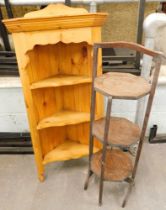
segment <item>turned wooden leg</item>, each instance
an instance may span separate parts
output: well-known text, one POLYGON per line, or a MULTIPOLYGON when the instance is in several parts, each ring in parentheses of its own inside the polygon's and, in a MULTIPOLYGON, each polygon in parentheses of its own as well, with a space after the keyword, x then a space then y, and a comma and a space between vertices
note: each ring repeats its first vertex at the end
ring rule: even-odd
POLYGON ((37 170, 38 174, 38 178, 40 182, 44 182, 45 178, 44 167, 44 165, 38 162, 37 167, 38 165, 37 170))
POLYGON ((40 182, 44 182, 45 178, 45 175, 44 174, 40 174, 38 177, 40 182))

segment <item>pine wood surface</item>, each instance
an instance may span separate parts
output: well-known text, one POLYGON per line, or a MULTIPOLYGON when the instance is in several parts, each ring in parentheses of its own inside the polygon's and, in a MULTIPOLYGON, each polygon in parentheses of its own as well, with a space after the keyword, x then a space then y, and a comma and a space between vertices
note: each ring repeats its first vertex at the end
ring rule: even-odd
MULTIPOLYGON (((91 65, 92 67, 91 55, 92 47, 85 43, 73 44, 69 44, 59 43, 54 45, 39 46, 35 47, 33 51, 28 54, 30 59, 30 61, 26 68, 28 73, 29 78, 32 84, 33 83, 55 75, 58 76, 58 74, 62 75, 79 75, 87 77, 91 77, 91 65), (28 70, 29 67, 32 70, 28 70), (65 57, 65 62, 63 61, 65 57)), ((34 105, 38 111, 38 116, 39 120, 50 116, 62 110, 71 110, 81 112, 90 112, 91 83, 82 84, 67 86, 63 86, 55 88, 37 89, 32 91, 34 105)), ((101 116, 103 112, 103 101, 102 96, 98 95, 97 98, 97 103, 96 112, 97 116, 101 116)), ((98 69, 99 74, 101 73, 101 69, 98 69)))
MULTIPOLYGON (((56 161, 63 161, 71 159, 77 159, 81 157, 86 156, 89 154, 89 146, 86 144, 81 144, 77 142, 68 140, 67 140, 61 144, 51 151, 44 156, 43 164, 45 164, 56 161)), ((97 152, 99 149, 100 148, 94 147, 94 152, 97 152)))
POLYGON ((40 135, 36 130, 37 125, 38 121, 38 116, 37 116, 33 101, 33 99, 31 91, 29 87, 30 81, 27 71, 28 70, 30 71, 30 67, 29 69, 26 69, 22 68, 21 61, 22 56, 23 58, 24 53, 23 49, 26 44, 26 42, 21 42, 21 40, 17 37, 16 33, 13 37, 15 48, 16 54, 19 70, 20 77, 22 85, 24 95, 25 105, 26 107, 29 124, 33 148, 35 155, 36 166, 37 166, 38 177, 40 181, 44 181, 44 167, 42 163, 43 159, 43 155, 41 139, 40 135), (22 47, 20 47, 20 42, 22 45, 22 47))
POLYGON ((151 86, 145 79, 140 76, 136 76, 128 73, 119 73, 111 72, 113 73, 109 73, 103 74, 103 75, 96 78, 94 83, 95 89, 103 93, 103 94, 110 95, 114 98, 121 99, 137 99, 148 94, 150 92, 151 86))
MULTIPOLYGON (((124 118, 115 117, 111 117, 109 129, 108 138, 108 144, 112 145, 113 146, 120 146, 127 147, 135 143, 139 140, 140 136, 140 130, 138 126, 130 121, 124 118)), ((93 129, 93 135, 95 135, 97 139, 100 139, 103 143, 104 139, 104 133, 105 121, 105 117, 94 122, 93 129)))
POLYGON ((100 13, 96 14, 91 13, 93 14, 84 14, 77 17, 78 16, 72 16, 68 17, 69 19, 64 18, 66 17, 55 17, 35 18, 34 19, 26 18, 22 19, 18 18, 5 20, 1 21, 7 26, 8 30, 10 33, 17 32, 26 32, 41 31, 46 30, 48 31, 54 29, 54 30, 63 29, 77 28, 92 27, 98 27, 104 23, 107 16, 107 13, 100 13), (43 24, 44 22, 44 26, 43 24))
MULTIPOLYGON (((41 145, 43 156, 43 158, 49 153, 53 150, 54 150, 62 144, 68 140, 79 144, 88 145, 89 143, 89 122, 84 122, 86 123, 82 123, 73 125, 69 125, 57 127, 51 127, 44 129, 42 129, 38 131, 40 136, 41 145)), ((95 148, 97 148, 101 149, 102 147, 101 143, 99 141, 95 139, 94 144, 95 148)))
POLYGON ((64 86, 80 84, 85 83, 91 83, 92 79, 90 77, 86 76, 69 75, 57 75, 57 76, 42 80, 38 82, 34 83, 32 83, 31 88, 31 89, 35 89, 51 87, 55 87, 64 86))
MULTIPOLYGON (((54 115, 54 114, 62 111, 63 110, 67 110, 73 112, 73 113, 78 112, 84 112, 89 113, 90 111, 90 89, 91 89, 89 84, 85 84, 83 85, 68 86, 57 88, 46 88, 33 90, 32 97, 33 95, 33 102, 37 112, 36 113, 38 117, 38 122, 44 119, 54 115), (83 100, 86 103, 82 103, 83 100)), ((101 116, 100 107, 98 107, 97 110, 96 114, 97 116, 101 116)))
MULTIPOLYGON (((115 149, 109 150, 111 149, 107 149, 106 154, 106 156, 104 168, 104 180, 111 181, 122 181, 126 179, 126 178, 130 176, 133 168, 131 158, 130 160, 129 154, 126 153, 121 151, 122 150, 115 149)), ((91 164, 92 170, 96 175, 100 177, 101 171, 101 160, 102 154, 100 150, 99 152, 95 153, 92 158, 92 162, 91 164)))
MULTIPOLYGON (((58 151, 58 147, 69 139, 71 141, 75 144, 78 143, 80 147, 71 147, 76 149, 81 147, 80 145, 87 145, 88 148, 89 137, 90 103, 91 95, 92 60, 93 50, 93 43, 101 41, 101 25, 95 26, 95 21, 93 27, 89 27, 87 21, 83 21, 84 27, 81 29, 81 24, 76 28, 62 29, 63 27, 56 30, 52 26, 51 30, 47 30, 45 21, 41 20, 41 27, 44 27, 41 31, 37 28, 32 32, 23 32, 21 20, 14 20, 16 28, 13 28, 13 37, 23 89, 30 127, 34 151, 38 172, 39 179, 42 181, 44 178, 44 166, 43 162, 46 155, 51 153, 54 150, 58 151), (49 86, 51 78, 56 78, 54 85, 49 86), (36 84, 43 88, 30 89, 36 84), (62 75, 64 76, 64 80, 60 79, 56 79, 62 75), (73 78, 77 76, 77 81, 73 78), (68 111, 64 115, 64 111, 68 111), (18 33, 17 28, 20 32, 18 33)), ((103 117, 103 99, 98 93, 96 101, 96 116, 99 118, 103 117)), ((87 150, 81 153, 82 149, 78 149, 78 151, 75 151, 74 158, 88 155, 87 150)), ((98 60, 98 75, 101 75, 102 60, 100 52, 98 60)), ((61 160, 72 158, 72 155, 67 155, 61 150, 64 155, 64 159, 61 155, 61 160)), ((27 28, 28 30, 29 25, 34 26, 33 19, 29 18, 27 28)), ((62 19, 72 23, 72 19, 67 16, 62 19)), ((96 148, 101 148, 101 144, 99 142, 95 141, 96 148)), ((54 22, 56 17, 49 17, 48 19, 54 22)), ((74 15, 75 20, 80 21, 79 16, 74 15)), ((88 14, 87 16, 93 19, 94 15, 88 14)), ((106 16, 102 16, 103 20, 104 20, 106 16)), ((57 157, 52 159, 56 161, 57 157)), ((69 146, 69 152, 70 150, 70 143, 69 146)))
POLYGON ((90 119, 90 115, 89 113, 81 112, 64 111, 62 111, 55 114, 54 115, 44 119, 40 121, 37 127, 38 130, 50 127, 61 126, 69 125, 73 124, 77 124, 83 122, 88 122, 90 119))
POLYGON ((19 18, 4 20, 3 21, 7 27, 10 33, 11 32, 25 32, 34 31, 49 30, 53 30, 71 28, 76 28, 89 27, 100 26, 104 23, 106 18, 108 14, 106 13, 93 13, 89 14, 85 9, 81 8, 70 8, 62 4, 52 4, 39 11, 31 12, 25 15, 24 18, 19 18))
MULTIPOLYGON (((80 52, 79 47, 76 47, 78 43, 78 46, 83 45, 83 46, 87 45, 87 52, 90 57, 93 55, 88 53, 90 52, 89 51, 92 46, 96 41, 101 40, 101 28, 99 27, 93 27, 91 28, 87 27, 85 28, 77 28, 71 29, 42 31, 38 32, 39 31, 29 32, 14 33, 12 34, 14 41, 16 38, 17 42, 23 43, 21 47, 22 47, 22 56, 19 62, 20 64, 20 68, 25 68, 29 63, 29 66, 34 53, 35 57, 38 54, 40 58, 40 51, 43 51, 47 50, 47 52, 51 57, 50 59, 52 63, 54 58, 56 58, 59 63, 59 56, 60 58, 62 54, 62 59, 63 57, 63 53, 59 55, 58 51, 60 48, 63 52, 70 51, 70 56, 71 56, 75 53, 77 48, 77 53, 80 52), (71 47, 72 43, 74 44, 73 45, 71 50, 71 47), (44 48, 46 50, 41 50, 44 48), (39 37, 39 33, 40 35, 40 40, 39 37)), ((101 58, 101 52, 99 58, 100 60, 101 58)), ((88 62, 92 61, 88 59, 88 62)), ((45 56, 48 58, 47 54, 45 56)), ((86 56, 84 56, 85 60, 86 56)), ((67 63, 70 64, 71 62, 67 63)), ((100 61, 99 64, 100 66, 100 61)))
POLYGON ((66 76, 70 75, 77 76, 91 76, 91 64, 92 66, 91 56, 92 46, 88 45, 86 42, 80 43, 71 43, 67 44, 60 42, 59 43, 51 45, 47 45, 47 44, 43 46, 39 45, 37 45, 32 49, 34 50, 29 51, 27 55, 29 58, 29 62, 28 64, 32 70, 28 72, 29 77, 31 83, 38 82, 38 81, 46 79, 50 77, 58 76, 62 75, 66 76))

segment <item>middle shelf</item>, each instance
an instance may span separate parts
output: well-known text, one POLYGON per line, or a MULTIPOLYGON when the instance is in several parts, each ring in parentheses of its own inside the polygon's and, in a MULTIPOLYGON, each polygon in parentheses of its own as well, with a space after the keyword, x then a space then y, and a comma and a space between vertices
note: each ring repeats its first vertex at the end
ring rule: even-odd
POLYGON ((51 87, 56 87, 72 85, 87 83, 91 83, 92 80, 91 77, 85 76, 69 75, 56 75, 56 76, 41 80, 37 82, 32 83, 31 85, 31 89, 37 89, 51 87))
MULTIPOLYGON (((118 147, 128 147, 133 144, 134 144, 139 140, 140 136, 140 129, 138 125, 132 122, 127 119, 118 117, 112 117, 111 116, 110 121, 108 136, 108 144, 118 147)), ((95 121, 93 125, 93 129, 92 132, 95 137, 102 142, 104 142, 104 134, 105 122, 105 118, 101 118, 101 119, 95 121)))
POLYGON ((90 120, 90 114, 86 112, 67 111, 64 110, 65 111, 61 111, 49 117, 42 119, 38 124, 37 128, 38 130, 46 128, 51 127, 59 126, 72 125, 84 122, 89 122, 90 120))

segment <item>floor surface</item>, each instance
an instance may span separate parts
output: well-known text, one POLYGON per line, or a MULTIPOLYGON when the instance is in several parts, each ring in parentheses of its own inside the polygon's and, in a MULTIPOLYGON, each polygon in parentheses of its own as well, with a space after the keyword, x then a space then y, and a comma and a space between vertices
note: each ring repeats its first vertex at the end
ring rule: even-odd
MULTIPOLYGON (((121 205, 127 187, 127 183, 115 183, 105 182, 104 189, 103 206, 98 208, 98 179, 93 177, 87 191, 83 191, 83 186, 87 172, 87 158, 51 164, 46 167, 47 178, 44 183, 40 183, 37 179, 33 155, 0 155, 0 210, 122 210, 121 205)), ((137 174, 135 186, 130 197, 125 210, 166 210, 166 204, 166 144, 155 144, 151 145, 145 142, 137 174)))

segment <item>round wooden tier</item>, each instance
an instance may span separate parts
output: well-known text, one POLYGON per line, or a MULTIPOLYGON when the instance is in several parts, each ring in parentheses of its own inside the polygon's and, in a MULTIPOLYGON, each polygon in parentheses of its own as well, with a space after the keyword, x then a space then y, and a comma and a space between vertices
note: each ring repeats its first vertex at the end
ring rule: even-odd
MULTIPOLYGON (((130 176, 133 168, 131 159, 129 157, 128 153, 122 152, 121 150, 115 149, 107 149, 106 154, 105 164, 104 173, 104 180, 111 181, 122 181, 126 179, 126 178, 130 176)), ((91 167, 92 171, 98 176, 100 177, 101 171, 101 163, 102 151, 98 151, 100 152, 95 153, 92 158, 91 167)))
POLYGON ((127 73, 119 73, 111 72, 113 73, 109 73, 103 74, 103 75, 96 78, 94 84, 95 89, 103 94, 112 96, 113 98, 126 99, 137 99, 146 95, 150 92, 151 86, 144 78, 127 73))
MULTIPOLYGON (((108 144, 112 145, 113 146, 118 146, 127 147, 135 143, 139 140, 140 136, 140 130, 138 126, 132 122, 124 118, 115 117, 111 117, 110 122, 108 137, 108 144)), ((98 139, 103 142, 104 140, 104 132, 105 122, 105 118, 102 118, 102 119, 95 121, 93 127, 93 135, 98 139)))

